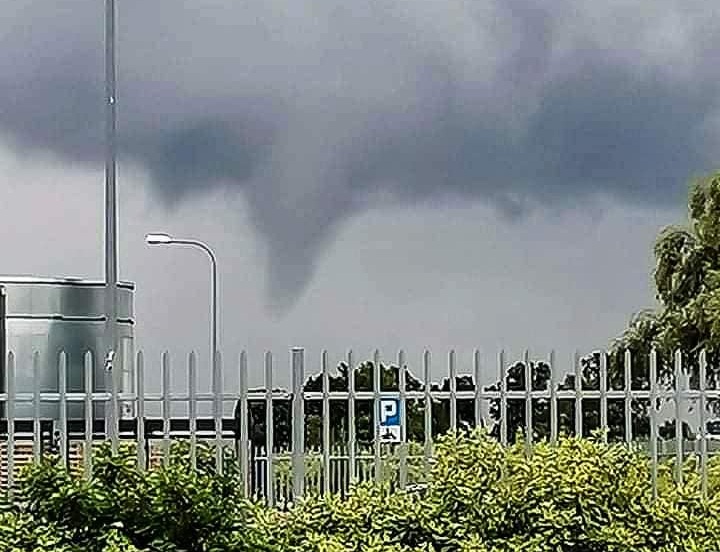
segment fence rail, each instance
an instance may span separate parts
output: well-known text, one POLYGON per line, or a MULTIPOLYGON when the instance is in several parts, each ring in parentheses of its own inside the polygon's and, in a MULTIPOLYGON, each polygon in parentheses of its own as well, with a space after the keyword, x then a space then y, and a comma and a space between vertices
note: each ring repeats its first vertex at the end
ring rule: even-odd
POLYGON ((484 386, 480 383, 488 373, 477 350, 472 356, 469 373, 459 372, 455 352, 448 353, 446 376, 432 383, 430 352, 422 354, 421 379, 409 370, 403 351, 388 365, 376 351, 371 360, 356 363, 351 351, 335 370, 330 367, 327 351, 320 356, 320 373, 307 375, 305 350, 298 348, 291 350, 291 390, 277 389, 274 359, 269 352, 263 358, 263 389, 248 389, 248 356, 243 352, 236 363, 237 383, 235 390, 223 385, 226 374, 218 352, 210 392, 198 392, 197 358, 191 352, 182 370, 172 369, 167 352, 160 359, 160 393, 146 393, 145 360, 141 352, 133 359, 134 385, 122 390, 114 373, 96 382, 96 356, 89 350, 80 363, 61 352, 57 359, 57 389, 40 390, 38 377, 21 380, 34 382, 31 389, 17 389, 17 373, 37 375, 41 362, 38 353, 27 359, 8 354, 0 392, 2 448, 0 483, 12 493, 19 468, 54 449, 66 463, 92 473, 92 445, 107 439, 115 452, 123 441, 135 443, 138 467, 145 470, 168 459, 171 442, 187 440, 189 459, 196 466, 199 442, 212 444, 215 468, 222 472, 232 460, 243 475, 244 491, 274 504, 283 504, 307 492, 346 493, 353 481, 388 480, 401 488, 427 481, 435 437, 444 431, 481 425, 505 445, 521 435, 529 454, 538 438, 555 442, 562 433, 585 435, 598 428, 603 437, 646 450, 651 462, 653 489, 657 489, 658 464, 664 456, 675 456, 675 479, 682 484, 682 462, 688 454, 697 454, 705 493, 709 456, 718 448, 711 419, 720 408, 716 369, 709 368, 705 352, 694 358, 678 351, 671 359, 660 359, 659 354, 610 356, 603 352, 583 357, 575 354, 571 371, 559 370, 553 353, 547 359, 531 360, 527 351, 520 360, 508 363, 502 351, 495 362, 496 384, 484 386), (385 444, 378 436, 379 405, 382 398, 397 398, 402 406, 402 425, 405 438, 398 444, 385 444), (179 393, 171 389, 171 375, 185 378, 187 390, 179 393), (40 416, 43 405, 58 405, 57 415, 50 420, 40 416), (187 416, 172 417, 172 404, 186 404, 187 416), (197 405, 211 402, 212 415, 200 416, 197 405), (74 381, 82 381, 82 389, 69 389, 68 376, 74 370, 74 381), (150 405, 159 405, 160 415, 147 415, 150 405), (230 405, 234 415, 225 415, 230 405))

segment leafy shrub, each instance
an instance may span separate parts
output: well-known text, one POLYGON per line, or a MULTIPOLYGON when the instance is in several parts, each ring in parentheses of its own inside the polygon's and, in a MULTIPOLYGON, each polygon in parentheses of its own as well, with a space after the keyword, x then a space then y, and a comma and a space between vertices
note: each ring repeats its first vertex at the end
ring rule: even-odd
POLYGON ((215 473, 215 457, 212 447, 198 445, 196 470, 191 469, 186 442, 174 445, 167 465, 145 473, 135 468, 133 447, 124 447, 114 457, 106 446, 95 453, 92 479, 69 473, 56 461, 47 461, 26 470, 14 501, 0 507, 0 551, 119 552, 246 552, 343 552, 347 551, 388 552, 539 552, 720 551, 720 461, 713 459, 709 467, 708 498, 702 499, 696 458, 684 463, 684 486, 674 484, 671 465, 661 465, 658 471, 658 496, 653 501, 650 466, 646 457, 621 445, 607 445, 596 439, 563 438, 557 445, 536 444, 530 454, 521 443, 504 448, 480 429, 468 434, 448 434, 439 441, 428 485, 419 491, 392 491, 390 478, 382 483, 361 483, 346 497, 309 495, 284 513, 243 497, 241 475, 234 460, 228 457, 223 475, 215 473))
MULTIPOLYGON (((659 471, 659 493, 656 502, 652 498, 650 466, 646 458, 619 445, 608 445, 596 440, 565 438, 556 447, 541 442, 528 455, 522 442, 505 449, 480 429, 469 435, 449 434, 438 445, 429 487, 422 493, 390 493, 381 486, 360 486, 345 502, 335 498, 307 499, 288 514, 288 533, 293 537, 284 545, 290 550, 373 550, 379 539, 386 546, 405 551, 433 550, 454 551, 549 551, 588 552, 720 550, 720 496, 715 493, 719 485, 711 480, 709 500, 701 500, 699 479, 690 461, 686 466, 686 485, 679 489, 673 481, 671 468, 664 464, 659 471)), ((718 462, 712 463, 709 474, 718 476, 718 462)))
MULTIPOLYGON (((71 474, 55 459, 33 466, 24 474, 18 496, 9 514, 22 521, 28 518, 35 520, 35 525, 46 525, 62 535, 63 543, 79 546, 78 550, 128 551, 143 550, 184 550, 191 552, 210 550, 216 541, 225 542, 225 550, 264 550, 252 539, 254 532, 238 531, 238 527, 246 521, 251 524, 258 507, 241 496, 241 486, 236 470, 220 475, 209 469, 215 463, 210 447, 198 447, 197 470, 191 470, 183 446, 179 445, 173 453, 167 466, 144 473, 135 467, 135 451, 126 446, 116 455, 112 455, 106 446, 94 452, 93 473, 90 479, 71 474)), ((7 549, 4 542, 0 539, 0 549, 7 549)))

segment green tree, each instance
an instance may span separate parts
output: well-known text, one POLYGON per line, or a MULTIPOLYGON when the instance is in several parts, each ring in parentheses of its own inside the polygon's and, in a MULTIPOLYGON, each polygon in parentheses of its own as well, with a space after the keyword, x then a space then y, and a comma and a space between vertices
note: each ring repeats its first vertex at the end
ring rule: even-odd
POLYGON ((615 350, 628 349, 643 354, 637 358, 647 368, 647 358, 652 348, 657 349, 659 357, 658 374, 665 382, 673 378, 673 351, 683 350, 683 363, 693 376, 692 384, 697 385, 699 352, 705 349, 708 362, 708 385, 718 385, 718 354, 720 350, 720 172, 692 183, 689 199, 689 223, 687 227, 669 226, 661 231, 654 249, 656 261, 654 280, 659 309, 647 310, 637 314, 624 333, 614 344, 615 350))

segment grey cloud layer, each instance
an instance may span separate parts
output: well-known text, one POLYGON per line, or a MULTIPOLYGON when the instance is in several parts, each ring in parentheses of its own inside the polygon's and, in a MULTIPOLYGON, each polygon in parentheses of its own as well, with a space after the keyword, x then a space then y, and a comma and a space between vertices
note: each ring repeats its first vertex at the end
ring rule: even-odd
MULTIPOLYGON (((312 276, 315 261, 345 218, 381 200, 409 201, 451 197, 484 199, 515 216, 534 203, 571 205, 593 194, 609 194, 644 204, 666 204, 681 199, 687 178, 710 168, 718 136, 718 71, 713 54, 720 46, 711 3, 700 1, 571 2, 403 0, 359 3, 204 0, 124 0, 119 3, 120 123, 123 152, 147 166, 160 197, 171 205, 213 186, 239 187, 252 210, 255 227, 269 248, 268 287, 271 306, 279 311, 289 308, 312 276)), ((102 5, 94 0, 14 0, 0 18, 0 126, 23 144, 57 150, 75 161, 99 161, 102 150, 102 5)))

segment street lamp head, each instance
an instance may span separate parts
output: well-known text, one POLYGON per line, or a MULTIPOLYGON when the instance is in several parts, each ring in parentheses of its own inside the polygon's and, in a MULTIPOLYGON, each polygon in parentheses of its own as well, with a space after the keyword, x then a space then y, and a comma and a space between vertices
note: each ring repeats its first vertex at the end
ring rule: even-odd
POLYGON ((145 240, 147 244, 151 245, 168 244, 173 242, 173 238, 167 234, 161 233, 150 233, 152 234, 147 234, 145 240))

